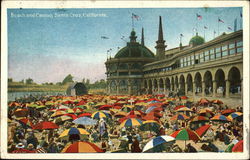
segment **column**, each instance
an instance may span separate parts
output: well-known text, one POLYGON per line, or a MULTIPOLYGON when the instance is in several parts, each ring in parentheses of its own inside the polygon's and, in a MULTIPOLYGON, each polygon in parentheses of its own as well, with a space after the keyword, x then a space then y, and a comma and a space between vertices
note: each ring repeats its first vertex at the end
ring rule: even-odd
POLYGON ((185 85, 185 95, 187 95, 188 91, 188 83, 187 82, 183 85, 185 85))
POLYGON ((202 97, 205 97, 205 81, 202 81, 202 97))
POLYGON ((195 82, 192 83, 193 87, 193 96, 195 96, 196 88, 195 82))
POLYGON ((128 94, 131 95, 132 93, 132 91, 131 84, 132 86, 131 82, 132 84, 131 80, 128 80, 128 94))
POLYGON ((216 97, 217 89, 217 84, 216 80, 213 80, 213 97, 216 97))
POLYGON ((229 99, 230 93, 230 84, 231 84, 229 80, 225 80, 226 82, 226 87, 225 85, 226 90, 225 94, 227 99, 228 97, 229 99))
POLYGON ((120 92, 119 91, 119 81, 116 81, 116 85, 117 89, 116 88, 116 93, 118 96, 120 92))
POLYGON ((157 80, 157 85, 158 89, 157 90, 159 95, 160 91, 160 79, 157 80))
POLYGON ((163 82, 164 91, 163 91, 165 95, 166 93, 166 79, 164 79, 163 82))

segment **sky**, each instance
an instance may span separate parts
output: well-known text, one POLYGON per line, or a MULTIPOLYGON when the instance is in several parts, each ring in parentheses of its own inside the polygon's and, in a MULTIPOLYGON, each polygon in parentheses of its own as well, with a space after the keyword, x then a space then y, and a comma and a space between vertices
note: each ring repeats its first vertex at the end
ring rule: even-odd
POLYGON ((159 16, 162 16, 163 32, 167 47, 166 49, 170 49, 179 46, 180 40, 180 34, 183 34, 182 41, 182 45, 187 45, 192 37, 195 33, 194 28, 196 28, 199 35, 204 37, 204 30, 205 30, 205 41, 211 40, 219 34, 233 32, 234 28, 234 21, 237 17, 237 30, 242 28, 242 20, 240 16, 242 9, 237 7, 231 8, 225 8, 114 8, 66 9, 8 9, 8 77, 16 81, 20 81, 23 79, 31 78, 37 83, 54 82, 61 82, 69 73, 73 76, 75 81, 80 81, 84 78, 90 79, 91 83, 101 79, 106 79, 106 69, 104 64, 107 58, 107 50, 112 49, 110 53, 113 58, 119 48, 125 47, 132 29, 132 21, 131 17, 132 13, 139 16, 138 20, 134 19, 134 29, 137 35, 137 41, 141 41, 141 28, 144 28, 145 45, 155 54, 155 42, 158 38, 159 16), (219 33, 218 30, 218 17, 225 23, 219 23, 219 33), (202 19, 198 19, 196 14, 201 15, 202 19), (103 36, 108 37, 107 39, 100 38, 103 36), (125 35, 124 41, 120 38, 125 35), (228 30, 229 26, 233 30, 228 30), (205 25, 208 29, 204 29, 205 25))

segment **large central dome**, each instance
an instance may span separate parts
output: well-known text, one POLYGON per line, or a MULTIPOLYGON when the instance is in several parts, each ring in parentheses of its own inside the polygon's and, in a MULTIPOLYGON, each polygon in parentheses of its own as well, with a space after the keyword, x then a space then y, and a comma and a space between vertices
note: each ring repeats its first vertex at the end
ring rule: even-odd
POLYGON ((126 58, 133 57, 133 58, 137 57, 154 58, 155 56, 150 50, 143 45, 138 43, 137 41, 136 43, 136 37, 137 39, 135 31, 132 31, 130 37, 130 42, 127 43, 127 46, 118 51, 118 52, 115 56, 115 58, 126 58))

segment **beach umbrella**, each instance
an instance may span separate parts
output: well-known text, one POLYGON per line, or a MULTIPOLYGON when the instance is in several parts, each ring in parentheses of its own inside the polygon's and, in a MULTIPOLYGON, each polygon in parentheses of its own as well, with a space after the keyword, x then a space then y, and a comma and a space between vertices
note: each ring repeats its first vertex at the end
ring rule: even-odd
POLYGON ((189 119, 189 117, 183 114, 178 114, 174 115, 174 116, 169 119, 171 120, 182 120, 189 119))
POLYGON ((232 148, 233 148, 235 144, 232 143, 228 145, 225 151, 226 152, 232 152, 232 148))
POLYGON ((69 107, 64 105, 61 105, 60 104, 59 109, 65 109, 65 110, 69 109, 69 107))
POLYGON ((105 118, 109 118, 110 116, 108 113, 100 111, 98 111, 94 112, 91 116, 92 118, 97 119, 105 118))
POLYGON ((149 113, 150 112, 154 109, 157 108, 156 106, 152 106, 148 108, 145 112, 145 113, 149 113))
POLYGON ((188 99, 188 97, 186 96, 181 96, 181 99, 184 100, 188 99))
POLYGON ((60 134, 59 138, 65 138, 66 137, 68 139, 70 135, 80 135, 78 136, 85 135, 89 135, 90 133, 85 130, 86 129, 71 127, 73 128, 68 129, 64 131, 60 134))
POLYGON ((201 138, 211 126, 212 125, 204 125, 195 130, 196 134, 197 133, 201 138))
POLYGON ((151 120, 146 120, 148 121, 143 121, 142 125, 138 128, 141 130, 144 131, 155 131, 155 132, 159 131, 160 125, 157 121, 151 120))
POLYGON ((227 117, 232 120, 232 119, 242 116, 244 114, 241 112, 236 112, 232 113, 227 117))
POLYGON ((77 116, 74 114, 68 113, 63 115, 64 116, 68 116, 72 118, 73 120, 77 119, 77 116))
POLYGON ((200 138, 196 132, 188 129, 187 128, 183 128, 183 129, 178 130, 171 134, 170 136, 174 137, 176 140, 185 140, 185 148, 186 146, 186 140, 189 140, 198 141, 200 138))
POLYGON ((178 109, 186 107, 185 105, 179 105, 175 107, 174 110, 178 110, 178 109))
POLYGON ((57 124, 65 121, 72 120, 73 120, 72 117, 66 115, 62 115, 64 116, 57 117, 53 122, 57 124))
POLYGON ((199 105, 206 105, 210 102, 205 98, 201 98, 199 102, 198 101, 199 105))
POLYGON ((132 105, 124 105, 121 109, 122 111, 129 112, 133 109, 131 108, 134 108, 134 106, 132 105))
POLYGON ((74 104, 74 102, 69 100, 65 101, 61 104, 74 104))
POLYGON ((103 105, 99 107, 99 110, 108 110, 114 107, 111 105, 103 105))
POLYGON ((215 115, 215 116, 210 119, 212 120, 225 121, 230 121, 232 120, 227 117, 223 115, 215 115))
POLYGON ((33 129, 43 130, 46 129, 55 129, 59 128, 59 126, 52 122, 44 121, 45 122, 41 122, 33 126, 33 129))
POLYGON ((233 152, 243 152, 243 140, 240 141, 233 146, 232 151, 233 152))
POLYGON ((92 114, 90 113, 83 113, 79 115, 78 114, 78 118, 83 117, 91 117, 92 114))
POLYGON ((124 120, 120 125, 121 129, 122 127, 126 127, 139 126, 143 123, 142 122, 140 119, 136 118, 131 118, 124 120))
POLYGON ((213 117, 214 114, 213 113, 210 109, 206 108, 202 109, 201 109, 198 114, 202 116, 211 117, 213 117))
POLYGON ((222 104, 224 103, 220 100, 212 100, 212 103, 217 104, 222 104))
POLYGON ((190 111, 188 112, 193 112, 193 110, 187 107, 183 107, 175 111, 178 112, 185 112, 190 111))
POLYGON ((21 108, 18 109, 14 111, 14 115, 17 117, 24 117, 28 116, 28 109, 19 109, 21 108))
POLYGON ((19 119, 19 121, 21 124, 31 128, 33 127, 33 124, 30 119, 26 118, 21 118, 23 119, 19 119))
POLYGON ((87 117, 81 117, 76 119, 72 122, 76 124, 87 125, 96 125, 97 121, 91 118, 87 117))
POLYGON ((57 111, 53 113, 50 117, 54 117, 61 116, 66 114, 66 111, 57 111))
POLYGON ((114 116, 118 118, 124 117, 128 114, 125 112, 121 111, 114 114, 114 116))
POLYGON ((92 143, 85 141, 77 141, 79 142, 74 142, 74 143, 67 146, 60 152, 65 153, 94 153, 105 152, 97 146, 93 143, 92 143))
POLYGON ((75 113, 73 109, 69 109, 65 110, 66 112, 67 113, 75 113))
POLYGON ((132 112, 131 110, 128 114, 127 112, 127 115, 134 115, 141 116, 141 112, 132 110, 132 112))
POLYGON ((204 116, 196 116, 190 120, 190 122, 194 122, 203 121, 209 121, 209 118, 204 116))
POLYGON ((162 152, 164 151, 166 146, 170 146, 174 144, 176 139, 171 136, 163 135, 165 136, 159 136, 155 138, 154 138, 151 140, 144 146, 143 151, 144 152, 162 152))
POLYGON ((151 103, 147 105, 148 109, 150 107, 154 107, 152 106, 157 107, 162 107, 163 104, 158 102, 156 103, 151 103))
POLYGON ((19 106, 22 105, 17 102, 11 102, 7 105, 10 107, 14 107, 19 106))
POLYGON ((237 111, 234 109, 225 109, 227 110, 222 110, 221 113, 223 115, 229 114, 237 111))

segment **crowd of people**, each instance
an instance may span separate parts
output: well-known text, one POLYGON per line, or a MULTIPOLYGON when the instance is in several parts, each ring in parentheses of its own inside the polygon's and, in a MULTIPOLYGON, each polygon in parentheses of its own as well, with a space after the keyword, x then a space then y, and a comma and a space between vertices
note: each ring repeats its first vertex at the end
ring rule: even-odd
MULTIPOLYGON (((77 142, 87 142, 94 146, 99 148, 98 152, 126 152, 130 153, 151 152, 234 152, 234 148, 239 142, 243 141, 243 113, 242 106, 230 106, 225 104, 219 100, 210 101, 204 98, 194 102, 191 98, 184 96, 174 97, 170 97, 163 95, 121 96, 91 95, 76 96, 72 97, 60 95, 58 96, 33 96, 17 99, 8 103, 8 153, 53 153, 70 152, 64 149, 77 142), (172 136, 174 141, 162 143, 147 150, 145 149, 149 142, 160 136, 172 136), (185 131, 192 136, 197 138, 190 138, 188 139, 178 138, 178 132, 185 131), (77 123, 74 121, 85 116, 88 123, 77 123), (70 130, 66 136, 62 136, 65 130, 70 130), (73 132, 73 128, 80 132, 73 132), (82 134, 82 130, 87 131, 82 134)), ((78 152, 89 152, 83 148, 83 150, 78 152)))

